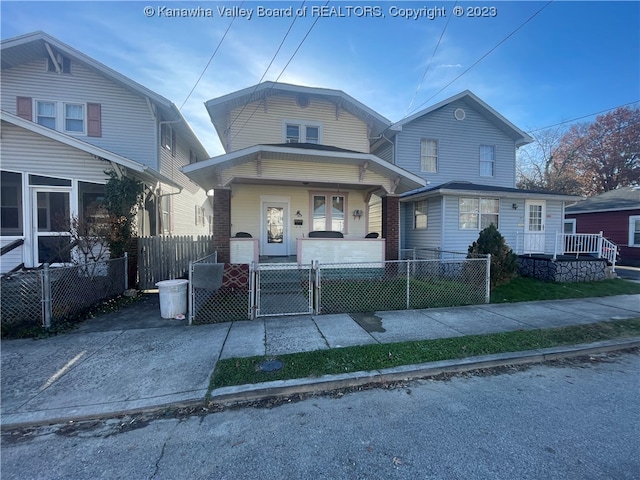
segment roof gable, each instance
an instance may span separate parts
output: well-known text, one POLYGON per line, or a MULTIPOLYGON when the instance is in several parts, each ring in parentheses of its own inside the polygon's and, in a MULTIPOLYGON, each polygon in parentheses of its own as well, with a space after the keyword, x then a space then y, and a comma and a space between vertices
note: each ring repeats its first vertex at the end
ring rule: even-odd
POLYGON ((459 100, 463 100, 477 111, 491 123, 510 137, 514 139, 516 147, 531 143, 534 139, 513 124, 469 90, 466 90, 460 93, 422 110, 393 124, 389 129, 394 134, 402 130, 403 126, 416 120, 424 117, 446 106, 459 100))
POLYGON ((52 55, 60 54, 105 77, 135 94, 143 97, 153 104, 164 120, 178 122, 172 125, 186 138, 193 149, 199 151, 199 156, 208 157, 208 153, 176 106, 169 100, 81 52, 42 31, 39 31, 4 40, 0 42, 2 70, 14 67, 43 58, 48 58, 52 55))

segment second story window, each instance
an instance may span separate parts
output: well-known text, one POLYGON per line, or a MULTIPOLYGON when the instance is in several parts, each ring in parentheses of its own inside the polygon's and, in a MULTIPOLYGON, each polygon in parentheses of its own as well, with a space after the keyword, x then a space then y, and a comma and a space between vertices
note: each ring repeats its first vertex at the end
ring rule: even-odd
POLYGON ((170 125, 162 123, 161 128, 161 146, 165 149, 169 150, 173 156, 175 156, 176 148, 176 143, 175 132, 170 125))
POLYGON ((56 63, 53 62, 51 58, 47 58, 47 72, 60 73, 71 74, 71 62, 69 58, 61 55, 56 55, 56 63))
POLYGON ((37 123, 41 125, 52 129, 56 129, 56 102, 40 101, 36 101, 36 119, 37 123))
POLYGON ((322 135, 322 126, 318 123, 303 121, 290 121, 286 120, 284 124, 283 132, 284 142, 287 143, 303 143, 320 144, 322 135))
POLYGON ((421 171, 424 172, 436 173, 438 166, 438 154, 437 141, 432 139, 421 139, 421 171))
POLYGON ((84 122, 85 116, 84 109, 84 105, 80 104, 64 104, 64 119, 65 131, 69 132, 82 133, 84 132, 84 122))
POLYGON ((480 145, 480 175, 487 177, 493 177, 495 169, 495 146, 491 145, 480 145))
POLYGON ((286 143, 300 143, 300 129, 299 125, 286 124, 286 143))

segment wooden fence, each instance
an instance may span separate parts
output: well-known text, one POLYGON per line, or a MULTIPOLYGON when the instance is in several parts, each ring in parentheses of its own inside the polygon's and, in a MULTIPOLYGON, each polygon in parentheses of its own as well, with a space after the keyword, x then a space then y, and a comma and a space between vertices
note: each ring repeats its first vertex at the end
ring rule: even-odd
POLYGON ((156 282, 164 280, 180 278, 188 278, 189 263, 213 253, 215 249, 212 236, 174 236, 166 237, 157 236, 153 237, 142 237, 137 239, 138 269, 138 287, 143 290, 156 288, 156 282))

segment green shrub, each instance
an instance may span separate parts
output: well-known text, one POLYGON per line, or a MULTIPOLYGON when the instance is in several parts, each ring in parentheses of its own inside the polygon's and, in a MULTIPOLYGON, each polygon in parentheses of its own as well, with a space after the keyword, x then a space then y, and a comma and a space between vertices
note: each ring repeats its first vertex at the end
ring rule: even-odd
POLYGON ((469 257, 473 254, 491 254, 491 260, 490 283, 492 289, 496 286, 507 282, 516 276, 518 268, 517 257, 505 242, 504 238, 493 224, 480 232, 478 239, 468 249, 469 257))

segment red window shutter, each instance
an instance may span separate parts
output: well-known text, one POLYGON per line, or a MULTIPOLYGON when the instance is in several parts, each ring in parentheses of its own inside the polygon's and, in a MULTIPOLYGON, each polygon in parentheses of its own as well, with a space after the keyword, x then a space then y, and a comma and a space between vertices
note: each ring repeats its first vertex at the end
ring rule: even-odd
POLYGON ((87 103, 87 135, 91 137, 102 137, 101 122, 101 104, 93 103, 87 103))
POLYGON ((17 97, 17 103, 16 112, 17 116, 26 120, 32 121, 32 97, 17 97))

